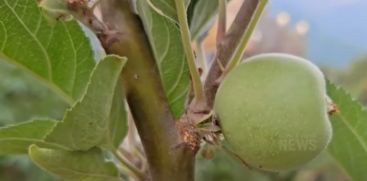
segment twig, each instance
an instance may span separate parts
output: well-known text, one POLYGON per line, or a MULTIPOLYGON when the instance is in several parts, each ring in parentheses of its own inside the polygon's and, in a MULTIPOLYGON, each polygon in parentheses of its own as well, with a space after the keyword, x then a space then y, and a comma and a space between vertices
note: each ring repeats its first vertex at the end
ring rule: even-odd
POLYGON ((243 34, 240 39, 239 45, 236 49, 231 59, 228 64, 224 73, 224 75, 230 71, 236 66, 237 66, 242 58, 243 54, 248 43, 253 32, 268 1, 269 0, 260 0, 258 5, 256 9, 252 19, 251 19, 250 23, 243 34))
POLYGON ((219 2, 219 11, 218 20, 217 37, 216 35, 217 47, 220 41, 221 42, 224 37, 225 37, 226 31, 226 24, 227 16, 226 12, 227 4, 227 0, 218 0, 219 2))
POLYGON ((121 165, 126 167, 128 171, 131 171, 134 176, 140 180, 144 180, 145 176, 143 172, 142 172, 126 159, 117 151, 113 152, 112 152, 116 159, 118 159, 121 165))
POLYGON ((212 109, 213 105, 215 96, 218 86, 218 80, 223 72, 219 65, 226 66, 229 61, 233 55, 240 42, 240 38, 244 33, 251 21, 251 18, 255 12, 261 0, 245 0, 242 5, 240 9, 228 31, 217 48, 217 53, 214 59, 215 60, 210 69, 207 78, 205 82, 204 89, 207 100, 207 106, 212 109), (220 63, 215 63, 218 61, 220 63))

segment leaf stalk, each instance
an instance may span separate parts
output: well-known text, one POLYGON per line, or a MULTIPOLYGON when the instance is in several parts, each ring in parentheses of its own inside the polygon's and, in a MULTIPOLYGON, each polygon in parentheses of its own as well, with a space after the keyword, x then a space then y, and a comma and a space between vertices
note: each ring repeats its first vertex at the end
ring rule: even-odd
POLYGON ((186 56, 186 58, 189 68, 192 81, 193 89, 195 97, 197 102, 205 101, 205 97, 201 80, 200 75, 196 67, 195 60, 195 58, 191 44, 191 37, 187 20, 186 10, 185 5, 183 0, 175 0, 176 8, 181 36, 184 49, 186 56))

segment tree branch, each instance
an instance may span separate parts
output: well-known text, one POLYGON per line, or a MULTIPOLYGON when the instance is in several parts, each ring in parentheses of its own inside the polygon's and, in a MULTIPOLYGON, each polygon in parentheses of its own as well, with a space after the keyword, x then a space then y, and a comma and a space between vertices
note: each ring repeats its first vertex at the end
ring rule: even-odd
POLYGON ((226 13, 227 7, 227 0, 218 0, 219 8, 218 17, 218 21, 217 34, 216 39, 217 43, 221 42, 223 37, 224 37, 226 33, 227 17, 227 11, 226 13))
POLYGON ((204 90, 207 97, 207 107, 212 108, 213 106, 215 95, 217 91, 219 83, 218 80, 222 74, 221 65, 225 67, 233 55, 235 51, 239 44, 240 38, 248 27, 255 12, 261 0, 244 0, 244 1, 240 9, 226 35, 218 45, 217 48, 217 52, 204 85, 204 90))
POLYGON ((103 0, 101 6, 103 19, 105 23, 115 30, 115 34, 108 34, 100 37, 102 43, 107 53, 128 57, 128 61, 123 73, 123 82, 128 103, 145 150, 149 166, 151 180, 158 181, 168 181, 172 180, 185 181, 193 180, 194 159, 195 153, 191 148, 184 145, 180 146, 182 141, 181 136, 176 127, 176 122, 170 110, 162 85, 157 65, 142 25, 139 18, 131 12, 128 0, 103 0))
POLYGON ((239 64, 245 51, 246 47, 257 24, 264 10, 268 0, 260 0, 258 5, 251 20, 248 25, 248 26, 245 31, 240 38, 239 44, 234 52, 232 57, 228 63, 227 64, 225 71, 223 75, 224 75, 230 71, 239 64))

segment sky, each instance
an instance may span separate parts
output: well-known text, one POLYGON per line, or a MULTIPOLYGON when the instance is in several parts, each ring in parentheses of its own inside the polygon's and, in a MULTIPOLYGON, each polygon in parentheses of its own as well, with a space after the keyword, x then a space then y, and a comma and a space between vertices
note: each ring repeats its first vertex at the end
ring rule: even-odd
POLYGON ((291 24, 301 20, 306 20, 310 25, 310 31, 307 37, 307 56, 316 63, 323 65, 328 65, 336 67, 343 67, 347 65, 354 59, 363 55, 367 55, 367 0, 269 0, 269 4, 268 8, 270 12, 276 14, 282 11, 285 11, 289 13, 291 17, 291 24))

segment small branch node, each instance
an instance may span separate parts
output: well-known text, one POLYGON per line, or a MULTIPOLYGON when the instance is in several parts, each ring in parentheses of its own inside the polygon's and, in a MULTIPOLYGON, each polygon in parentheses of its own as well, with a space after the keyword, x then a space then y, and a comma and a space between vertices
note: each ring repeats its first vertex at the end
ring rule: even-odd
POLYGON ((187 119, 187 117, 185 117, 176 122, 176 127, 180 135, 182 143, 179 144, 179 146, 185 146, 187 147, 194 152, 196 152, 199 150, 201 141, 201 138, 199 134, 196 130, 196 128, 193 122, 187 119))

